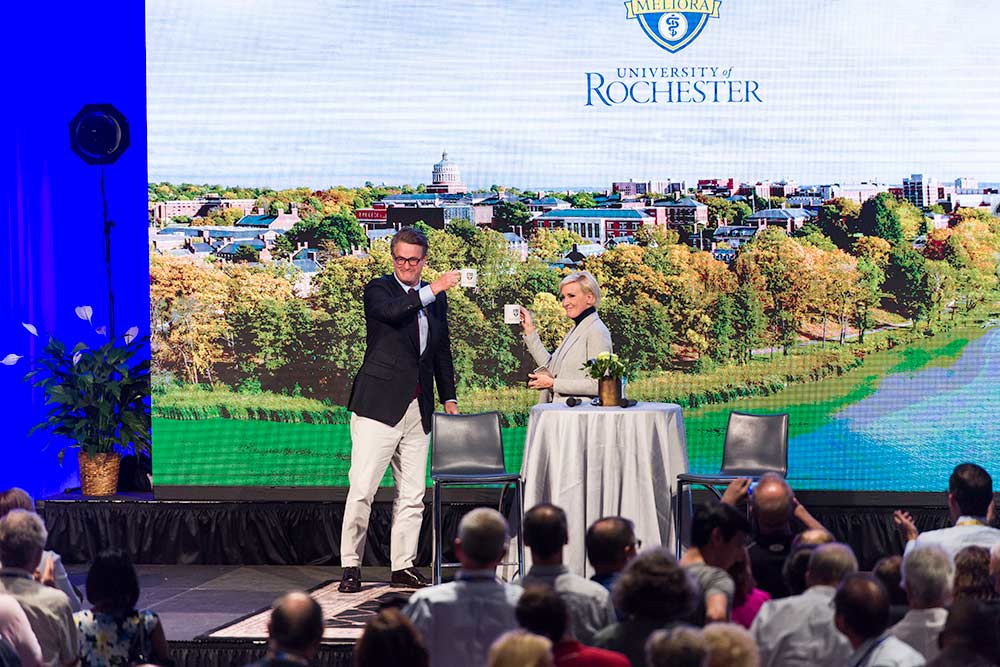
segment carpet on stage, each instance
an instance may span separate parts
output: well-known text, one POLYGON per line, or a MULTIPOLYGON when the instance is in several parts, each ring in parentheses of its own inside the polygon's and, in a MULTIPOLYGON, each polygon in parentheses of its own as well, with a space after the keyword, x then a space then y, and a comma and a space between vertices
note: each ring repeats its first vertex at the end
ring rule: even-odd
MULTIPOLYGON (((413 593, 412 589, 391 588, 388 584, 381 582, 364 584, 360 593, 346 594, 338 591, 339 581, 327 581, 309 592, 311 596, 321 606, 325 622, 324 641, 329 642, 355 641, 361 635, 367 621, 384 606, 403 603, 413 593)), ((267 626, 271 612, 269 606, 206 633, 197 639, 219 639, 266 640, 268 636, 267 626)))

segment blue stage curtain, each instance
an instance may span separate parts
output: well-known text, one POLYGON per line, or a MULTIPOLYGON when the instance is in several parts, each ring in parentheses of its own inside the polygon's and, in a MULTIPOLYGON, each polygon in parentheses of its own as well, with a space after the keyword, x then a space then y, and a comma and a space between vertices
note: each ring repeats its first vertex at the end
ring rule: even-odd
POLYGON ((73 314, 75 306, 92 305, 95 327, 108 322, 99 167, 85 165, 69 148, 69 122, 85 103, 111 103, 127 116, 131 131, 131 146, 118 162, 105 168, 109 215, 116 223, 113 234, 113 263, 117 326, 122 331, 135 324, 145 334, 149 327, 147 213, 144 2, 122 0, 98 3, 13 3, 5 8, 9 34, 1 42, 5 89, 0 141, 0 359, 11 353, 25 356, 15 366, 0 366, 3 405, 3 463, 0 467, 0 488, 19 485, 38 497, 76 484, 77 472, 74 450, 61 468, 56 462, 60 443, 43 433, 27 438, 27 430, 44 416, 43 396, 21 381, 50 331, 71 343, 97 340, 93 331, 73 314), (36 325, 41 337, 33 338, 20 323, 36 325))

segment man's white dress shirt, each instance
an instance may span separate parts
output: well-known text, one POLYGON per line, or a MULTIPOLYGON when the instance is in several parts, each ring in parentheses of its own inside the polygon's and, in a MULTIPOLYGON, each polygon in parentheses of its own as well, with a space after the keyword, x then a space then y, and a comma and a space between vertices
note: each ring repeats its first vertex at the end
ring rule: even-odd
POLYGON ((985 517, 960 516, 953 527, 929 531, 919 534, 916 539, 907 542, 905 550, 906 555, 914 548, 932 545, 940 546, 954 559, 955 555, 965 547, 970 546, 979 546, 989 549, 1000 543, 1000 530, 987 525, 985 517))
POLYGON ((417 590, 412 596, 403 611, 410 619, 425 641, 430 657, 430 663, 436 667, 464 667, 486 665, 490 645, 502 634, 519 627, 515 615, 515 606, 524 590, 519 586, 498 581, 494 570, 459 570, 455 581, 417 590))
POLYGON ((948 617, 948 610, 944 608, 932 608, 930 609, 909 610, 899 623, 890 628, 889 633, 909 645, 922 655, 928 661, 932 660, 941 652, 938 643, 938 637, 948 617))
POLYGON ((750 630, 758 646, 761 667, 844 667, 851 652, 850 642, 835 627, 833 601, 835 589, 829 586, 813 586, 800 595, 765 602, 753 622, 750 630))

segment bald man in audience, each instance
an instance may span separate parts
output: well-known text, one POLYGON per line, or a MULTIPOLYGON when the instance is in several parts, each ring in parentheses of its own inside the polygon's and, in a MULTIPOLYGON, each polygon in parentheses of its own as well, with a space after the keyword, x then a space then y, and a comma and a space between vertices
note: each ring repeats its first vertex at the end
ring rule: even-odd
POLYGON ((588 560, 596 573, 590 579, 600 584, 610 591, 627 564, 637 553, 639 545, 635 535, 633 522, 622 517, 613 516, 599 519, 590 526, 585 536, 585 546, 588 560))
POLYGON ((868 573, 854 573, 845 578, 837 590, 834 598, 835 612, 834 620, 836 627, 849 641, 853 650, 846 664, 852 667, 921 667, 927 663, 924 657, 912 647, 887 632, 890 602, 888 594, 878 578, 868 573))
POLYGON ((857 560, 849 546, 838 542, 815 547, 810 557, 806 576, 807 590, 802 594, 765 602, 751 626, 751 632, 759 648, 761 667, 844 667, 851 650, 849 642, 834 626, 834 613, 831 603, 837 587, 844 578, 857 571, 857 560))
POLYGON ((765 473, 751 489, 750 479, 739 478, 730 483, 721 502, 735 506, 748 497, 754 526, 753 544, 748 549, 753 574, 759 588, 768 592, 774 600, 790 595, 783 578, 782 569, 786 558, 791 552, 793 539, 804 530, 816 530, 827 532, 824 526, 809 513, 796 499, 793 490, 779 473, 765 473))
POLYGON ((267 656, 249 667, 299 667, 310 664, 318 654, 324 632, 324 620, 320 606, 306 592, 296 591, 285 594, 275 601, 268 625, 269 643, 267 656))

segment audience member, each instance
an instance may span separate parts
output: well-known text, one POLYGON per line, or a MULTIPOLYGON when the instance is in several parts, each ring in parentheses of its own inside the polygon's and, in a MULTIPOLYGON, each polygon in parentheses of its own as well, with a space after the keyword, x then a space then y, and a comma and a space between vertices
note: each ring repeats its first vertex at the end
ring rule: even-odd
POLYGON ((140 591, 137 574, 127 554, 119 550, 107 550, 98 555, 89 569, 86 581, 87 598, 94 609, 77 612, 74 616, 80 636, 81 667, 116 667, 123 659, 126 664, 148 661, 163 665, 170 663, 169 650, 162 625, 156 612, 136 609, 140 591))
POLYGON ((750 523, 743 514, 728 504, 714 503, 697 506, 692 519, 691 532, 691 545, 681 560, 681 565, 694 578, 700 589, 698 604, 691 620, 697 625, 729 621, 734 593, 734 583, 727 571, 738 559, 745 549, 750 532, 750 523))
POLYGON ((563 562, 563 550, 568 541, 568 529, 566 515, 561 508, 548 504, 543 504, 532 508, 525 515, 523 521, 524 541, 531 551, 532 566, 520 583, 525 587, 538 584, 550 586, 561 595, 569 610, 573 635, 583 644, 591 645, 594 633, 614 622, 616 618, 609 591, 600 584, 570 572, 563 562))
POLYGON ((429 667, 429 658, 427 650, 422 640, 410 621, 399 608, 389 607, 381 610, 367 622, 365 628, 354 649, 354 667, 397 667, 405 655, 405 664, 409 667, 429 667))
POLYGON ((646 644, 646 663, 648 667, 704 667, 707 657, 708 647, 702 634, 702 630, 694 627, 680 626, 670 630, 657 630, 651 634, 646 644))
MULTIPOLYGON (((57 588, 65 593, 70 602, 72 611, 76 612, 82 610, 82 604, 79 593, 72 584, 58 554, 50 550, 44 550, 41 562, 35 573, 36 579, 42 583, 57 588)), ((0 493, 0 518, 13 509, 21 509, 33 512, 35 509, 33 500, 27 492, 17 487, 13 487, 0 493)))
POLYGON ((989 569, 990 577, 993 583, 994 591, 1000 594, 1000 543, 991 549, 990 558, 990 564, 989 569))
POLYGON ((987 549, 977 546, 968 546, 957 552, 954 556, 955 573, 954 582, 954 595, 955 599, 972 598, 987 601, 996 600, 998 596, 994 588, 992 579, 990 575, 990 553, 987 549))
POLYGON ((919 667, 926 664, 924 657, 910 646, 891 634, 886 634, 889 616, 889 596, 878 578, 870 574, 856 573, 847 576, 841 584, 834 597, 836 628, 847 637, 853 650, 847 664, 857 667, 919 667))
POLYGON ((518 601, 515 611, 515 615, 521 627, 530 632, 548 638, 552 643, 552 650, 555 667, 629 667, 629 661, 624 655, 598 648, 586 646, 575 639, 569 629, 569 611, 563 597, 549 586, 534 586, 527 588, 518 601))
POLYGON ((12 645, 9 641, 2 637, 0 637, 0 667, 22 667, 23 663, 12 645))
POLYGON ((889 633, 907 643, 929 661, 936 657, 940 651, 938 647, 938 637, 943 628, 948 615, 947 607, 951 602, 955 571, 955 567, 948 553, 938 546, 931 545, 910 550, 902 564, 903 585, 909 606, 909 610, 901 621, 891 627, 889 633))
POLYGON ((997 634, 994 630, 997 626, 996 608, 974 599, 955 600, 951 607, 944 627, 938 637, 940 652, 936 658, 928 663, 928 667, 992 667, 1000 663, 997 634))
POLYGON ((903 558, 897 554, 879 559, 873 568, 872 573, 878 578, 885 588, 889 596, 890 602, 890 625, 894 625, 899 622, 908 611, 907 595, 902 586, 902 578, 901 571, 903 558))
POLYGON ((549 639, 519 629, 507 632, 497 639, 490 648, 487 663, 488 667, 552 667, 553 661, 551 652, 552 644, 549 639))
POLYGON ((813 545, 803 545, 792 550, 783 566, 783 577, 785 581, 786 588, 791 595, 800 595, 807 589, 806 578, 806 574, 811 556, 816 547, 813 545))
POLYGON ((740 625, 732 623, 718 623, 707 626, 703 631, 703 638, 708 650, 708 658, 704 667, 759 667, 759 657, 758 650, 752 637, 748 631, 740 625))
POLYGON ((824 526, 818 521, 797 501, 791 488, 780 474, 771 472, 763 474, 752 488, 749 479, 739 478, 731 483, 724 494, 723 503, 736 506, 749 495, 749 504, 754 526, 752 534, 753 542, 749 549, 752 570, 760 588, 768 592, 772 598, 781 598, 791 594, 786 588, 783 576, 783 565, 792 548, 792 539, 803 530, 813 529, 825 531, 824 526))
POLYGON ((588 560, 596 573, 590 578, 605 587, 609 592, 629 561, 635 557, 639 546, 635 536, 633 522, 621 517, 605 517, 594 522, 588 529, 585 539, 585 546, 588 560))
POLYGON ((0 594, 0 639, 7 642, 23 667, 39 667, 42 663, 42 655, 40 647, 25 613, 15 598, 7 594, 0 594))
POLYGON ((834 542, 834 536, 824 529, 810 529, 797 534, 792 541, 791 552, 782 566, 782 578, 790 595, 798 595, 805 591, 807 587, 805 580, 805 576, 808 566, 809 559, 815 547, 821 544, 828 544, 834 542))
POLYGON ((734 592, 733 607, 731 616, 733 621, 748 629, 763 603, 772 598, 768 593, 756 587, 756 583, 751 570, 748 552, 745 548, 738 560, 728 571, 734 582, 734 592))
POLYGON ((818 546, 822 544, 828 544, 836 541, 832 534, 823 527, 818 529, 808 529, 799 533, 793 538, 791 548, 794 549, 804 546, 818 546))
POLYGON ((414 593, 404 611, 424 639, 432 664, 436 667, 479 665, 485 663, 490 646, 504 632, 517 628, 514 608, 523 590, 518 586, 499 582, 496 577, 496 567, 505 555, 509 540, 508 525, 499 511, 486 508, 477 508, 465 515, 459 525, 459 534, 455 541, 455 551, 461 566, 455 581, 421 589, 414 593))
POLYGON ((626 656, 634 667, 643 667, 645 663, 645 644, 650 634, 655 630, 672 626, 691 613, 696 601, 696 593, 686 572, 664 548, 654 548, 642 552, 629 563, 613 590, 614 602, 626 618, 600 631, 594 638, 595 646, 622 653, 626 656))
POLYGON ((306 593, 301 591, 293 591, 282 596, 274 602, 268 626, 268 656, 248 667, 301 667, 310 663, 318 654, 324 631, 324 621, 321 606, 306 593))
POLYGON ((15 509, 8 512, 0 521, 0 560, 3 564, 0 574, 0 593, 7 593, 16 598, 26 615, 41 649, 43 664, 49 667, 76 665, 78 661, 78 634, 69 600, 63 592, 35 581, 34 574, 41 560, 47 534, 43 521, 37 514, 21 509, 15 509))
POLYGON ((751 627, 751 633, 757 643, 761 666, 766 667, 783 667, 787 665, 806 667, 844 666, 851 649, 847 639, 833 627, 834 614, 831 603, 836 591, 835 587, 847 576, 857 571, 857 561, 849 546, 837 542, 814 547, 809 559, 805 579, 808 586, 804 593, 764 603, 751 627))
POLYGON ((955 526, 947 528, 918 533, 912 517, 909 513, 898 510, 894 513, 894 518, 908 552, 912 547, 933 544, 940 545, 953 557, 964 547, 972 545, 989 549, 1000 543, 1000 530, 989 525, 993 515, 993 497, 992 480, 988 472, 980 466, 970 463, 964 463, 957 466, 950 477, 947 497, 950 515, 955 526))

